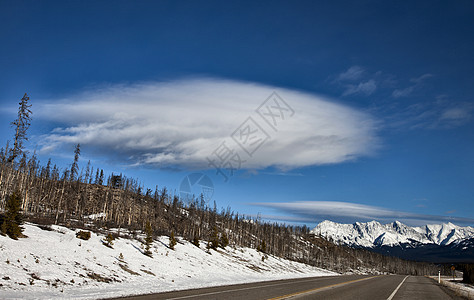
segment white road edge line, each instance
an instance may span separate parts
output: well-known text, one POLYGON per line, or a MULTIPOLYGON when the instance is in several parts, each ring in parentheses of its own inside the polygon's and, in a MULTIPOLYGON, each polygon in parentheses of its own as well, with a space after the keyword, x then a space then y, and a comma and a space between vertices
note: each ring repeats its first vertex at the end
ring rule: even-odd
POLYGON ((392 293, 387 300, 392 300, 392 299, 395 295, 404 282, 409 276, 408 274, 397 287, 392 293))

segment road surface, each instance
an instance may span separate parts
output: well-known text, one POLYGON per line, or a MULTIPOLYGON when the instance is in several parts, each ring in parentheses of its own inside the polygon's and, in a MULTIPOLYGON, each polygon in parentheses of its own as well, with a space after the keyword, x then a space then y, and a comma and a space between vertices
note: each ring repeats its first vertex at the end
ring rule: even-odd
POLYGON ((130 297, 118 298, 124 300, 159 300, 163 299, 174 300, 201 300, 205 299, 254 300, 269 299, 273 300, 288 299, 322 299, 326 300, 335 299, 341 300, 348 299, 392 300, 411 299, 460 299, 444 287, 440 287, 431 279, 419 276, 412 276, 390 275, 378 276, 347 275, 341 276, 320 277, 274 281, 206 288, 162 293, 130 297))

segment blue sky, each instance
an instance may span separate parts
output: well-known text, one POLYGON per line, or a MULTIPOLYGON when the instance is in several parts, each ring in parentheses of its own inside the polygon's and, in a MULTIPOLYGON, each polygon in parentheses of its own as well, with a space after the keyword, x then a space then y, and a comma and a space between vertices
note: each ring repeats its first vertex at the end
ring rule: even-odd
POLYGON ((451 221, 460 225, 474 225, 474 124, 473 120, 474 104, 474 37, 474 4, 470 1, 365 1, 297 2, 269 1, 229 3, 218 1, 9 1, 0 0, 0 142, 4 145, 14 134, 8 123, 14 119, 18 100, 27 92, 33 105, 33 121, 28 149, 37 151, 43 163, 50 157, 63 168, 72 162, 74 145, 82 144, 81 167, 91 160, 93 166, 139 179, 145 187, 164 186, 178 194, 181 182, 189 173, 203 173, 213 182, 213 198, 219 207, 229 207, 239 212, 264 218, 313 226, 324 219, 342 222, 377 220, 388 223, 397 219, 413 225, 451 221), (228 180, 214 169, 217 152, 231 151, 222 169, 228 180), (245 140, 245 129, 257 133, 252 142, 245 140), (226 166, 234 166, 232 175, 226 166))

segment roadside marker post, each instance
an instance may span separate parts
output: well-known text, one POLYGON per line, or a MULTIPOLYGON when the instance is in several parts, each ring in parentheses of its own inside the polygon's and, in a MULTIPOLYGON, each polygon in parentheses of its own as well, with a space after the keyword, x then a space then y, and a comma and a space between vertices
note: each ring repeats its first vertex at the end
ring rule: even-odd
POLYGON ((438 283, 440 283, 440 269, 438 272, 438 283))

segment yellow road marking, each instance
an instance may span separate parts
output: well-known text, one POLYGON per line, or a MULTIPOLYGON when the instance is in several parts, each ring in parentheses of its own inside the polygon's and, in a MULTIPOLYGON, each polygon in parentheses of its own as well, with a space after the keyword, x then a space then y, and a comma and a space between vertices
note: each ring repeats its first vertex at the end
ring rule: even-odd
POLYGON ((382 276, 380 275, 378 276, 374 276, 366 278, 358 279, 350 281, 340 283, 322 287, 317 288, 303 291, 285 295, 273 298, 267 299, 268 300, 280 300, 289 298, 297 296, 308 293, 311 293, 320 290, 332 288, 338 286, 349 284, 361 281, 372 279, 378 277, 382 276))
MULTIPOLYGON (((183 296, 172 298, 167 299, 170 300, 176 300, 181 299, 194 298, 204 296, 214 295, 218 294, 229 293, 237 291, 249 290, 263 288, 269 287, 287 285, 291 285, 295 283, 293 282, 278 282, 278 283, 262 285, 254 286, 250 287, 246 287, 234 289, 220 291, 203 293, 204 294, 198 294, 183 296)), ((297 282, 301 283, 303 282, 320 281, 318 280, 325 278, 320 276, 321 277, 317 277, 306 280, 302 279, 297 282)))

